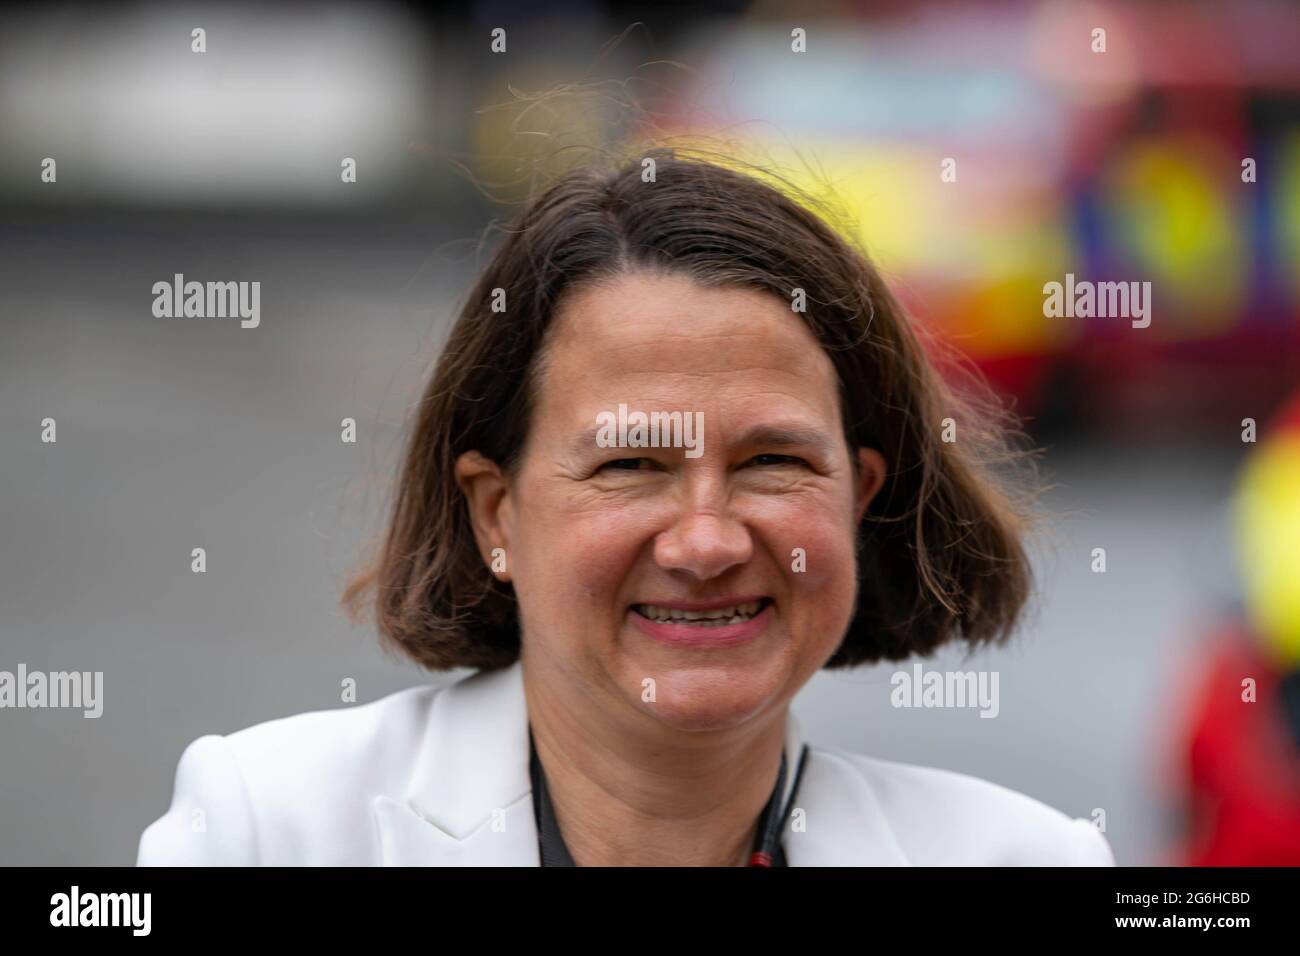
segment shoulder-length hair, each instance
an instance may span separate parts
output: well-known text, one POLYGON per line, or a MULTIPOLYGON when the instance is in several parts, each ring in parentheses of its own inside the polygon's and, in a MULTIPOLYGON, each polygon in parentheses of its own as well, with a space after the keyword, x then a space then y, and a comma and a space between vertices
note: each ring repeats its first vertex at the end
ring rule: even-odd
POLYGON ((521 645, 514 589, 489 573, 475 540, 464 498, 453 475, 460 454, 475 449, 511 474, 525 445, 545 337, 562 296, 576 287, 631 270, 672 271, 706 284, 763 289, 789 302, 795 289, 805 290, 806 308, 790 317, 809 326, 837 370, 844 435, 850 449, 873 446, 885 456, 889 474, 857 530, 858 588, 856 611, 828 669, 927 654, 954 638, 976 645, 1003 640, 1013 630, 1031 589, 1031 569, 1021 540, 1031 519, 1029 485, 1018 495, 995 477, 994 467, 1019 461, 1003 409, 977 379, 975 392, 954 389, 938 372, 916 328, 864 253, 829 225, 806 194, 769 174, 764 178, 664 147, 627 161, 573 170, 536 197, 514 220, 463 305, 414 416, 384 538, 373 561, 348 584, 342 600, 355 619, 372 609, 380 636, 428 669, 499 668, 516 661, 521 645), (654 181, 643 181, 644 159, 654 159, 654 181), (493 311, 497 290, 504 290, 508 310, 493 311))

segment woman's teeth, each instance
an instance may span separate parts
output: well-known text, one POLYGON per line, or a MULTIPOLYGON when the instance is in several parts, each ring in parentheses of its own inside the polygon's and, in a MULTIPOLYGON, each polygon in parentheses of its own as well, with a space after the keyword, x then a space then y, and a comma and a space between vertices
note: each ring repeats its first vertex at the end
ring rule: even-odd
POLYGON ((702 627, 719 626, 741 623, 757 615, 764 605, 764 601, 760 600, 707 611, 688 611, 652 605, 635 605, 634 610, 648 619, 660 622, 680 622, 702 627))

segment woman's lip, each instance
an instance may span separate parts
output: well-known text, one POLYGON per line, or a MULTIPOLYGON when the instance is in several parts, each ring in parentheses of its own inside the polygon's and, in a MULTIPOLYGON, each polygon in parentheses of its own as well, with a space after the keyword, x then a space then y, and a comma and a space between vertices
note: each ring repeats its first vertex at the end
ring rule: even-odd
POLYGON ((768 601, 758 614, 751 618, 735 624, 717 625, 699 625, 677 620, 669 621, 656 621, 645 617, 629 608, 628 615, 636 627, 653 639, 675 647, 713 648, 734 646, 747 643, 761 635, 770 627, 774 612, 774 603, 768 601))

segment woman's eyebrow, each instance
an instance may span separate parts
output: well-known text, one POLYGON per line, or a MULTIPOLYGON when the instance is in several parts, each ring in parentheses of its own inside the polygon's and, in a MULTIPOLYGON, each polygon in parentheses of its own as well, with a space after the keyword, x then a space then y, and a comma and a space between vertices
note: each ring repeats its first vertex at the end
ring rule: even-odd
MULTIPOLYGON (((755 426, 743 432, 734 444, 743 447, 792 448, 810 448, 821 455, 831 455, 834 449, 834 442, 829 435, 817 427, 791 423, 787 424, 776 423, 755 426)), ((565 444, 565 450, 570 456, 585 457, 603 449, 598 449, 597 438, 600 428, 583 428, 571 436, 565 444)))
POLYGON ((765 424, 749 429, 742 434, 737 444, 744 447, 754 446, 780 448, 811 448, 824 456, 832 453, 834 446, 832 439, 823 431, 817 427, 795 424, 765 424))

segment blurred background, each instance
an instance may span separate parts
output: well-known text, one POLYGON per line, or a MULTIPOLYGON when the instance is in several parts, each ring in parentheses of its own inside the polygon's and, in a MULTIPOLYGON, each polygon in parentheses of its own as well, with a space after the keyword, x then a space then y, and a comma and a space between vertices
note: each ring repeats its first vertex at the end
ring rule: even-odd
POLYGON ((814 742, 979 775, 1086 818, 1099 811, 1120 864, 1300 863, 1300 409, 1284 407, 1300 381, 1300 19, 1292 3, 621 3, 574 0, 534 6, 503 1, 441 5, 287 4, 271 10, 233 4, 16 5, 0 13, 0 669, 104 671, 105 712, 0 710, 0 864, 133 864, 140 831, 168 807, 176 761, 189 740, 297 712, 340 706, 340 682, 355 678, 361 703, 426 680, 447 683, 389 655, 338 611, 337 593, 380 523, 405 418, 494 234, 541 175, 634 137, 722 138, 840 202, 855 232, 914 315, 983 369, 1043 449, 1052 529, 1035 547, 1040 586, 1034 612, 1010 646, 970 657, 941 653, 925 667, 998 670, 1001 713, 891 708, 890 665, 816 677, 794 705, 814 742), (1152 282, 1151 327, 1119 319, 1044 318, 1043 286, 1072 272, 1078 280, 1152 282), (261 320, 155 318, 151 286, 178 273, 200 281, 261 281, 261 320), (357 420, 357 443, 340 442, 341 419, 357 420), (207 549, 207 573, 191 573, 192 548, 207 549), (57 421, 57 443, 41 442, 44 418, 57 421))

